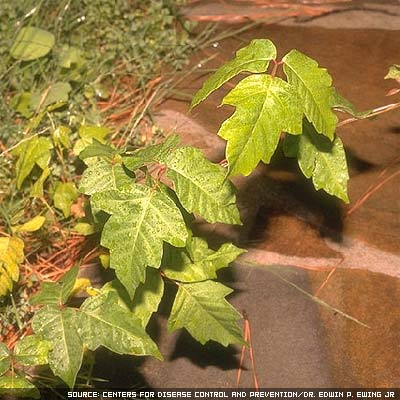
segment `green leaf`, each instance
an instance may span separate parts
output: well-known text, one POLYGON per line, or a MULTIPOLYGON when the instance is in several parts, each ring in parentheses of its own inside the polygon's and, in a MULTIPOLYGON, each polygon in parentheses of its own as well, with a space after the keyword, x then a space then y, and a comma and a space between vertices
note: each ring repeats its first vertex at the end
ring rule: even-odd
POLYGON ((152 355, 160 359, 162 358, 156 345, 147 334, 141 324, 141 321, 129 311, 122 307, 113 300, 112 294, 108 294, 106 301, 102 298, 99 299, 95 296, 87 299, 82 305, 80 309, 80 333, 85 344, 90 350, 95 350, 100 346, 104 346, 112 351, 120 354, 145 355, 152 355))
POLYGON ((151 188, 143 185, 134 184, 124 187, 120 190, 112 190, 94 193, 91 200, 94 207, 102 210, 111 215, 110 219, 106 223, 103 229, 101 244, 110 250, 110 266, 116 270, 117 276, 126 288, 132 298, 136 287, 144 281, 146 266, 159 268, 163 250, 163 240, 177 247, 184 247, 187 236, 187 232, 183 217, 173 201, 164 193, 155 188, 151 188))
POLYGON ((236 201, 233 184, 226 179, 226 172, 221 166, 212 163, 206 159, 200 150, 190 147, 182 147, 166 157, 162 160, 168 167, 167 177, 173 181, 175 191, 184 208, 189 212, 193 212, 198 214, 211 223, 219 222, 237 224, 241 224, 239 212, 236 206, 236 201))
POLYGON ((390 67, 388 72, 384 79, 389 79, 400 80, 400 64, 395 64, 390 67))
POLYGON ((288 136, 285 140, 285 151, 286 155, 291 155, 296 154, 300 168, 305 176, 312 179, 316 190, 322 189, 328 193, 337 197, 349 203, 347 191, 347 183, 349 178, 344 148, 340 138, 336 137, 333 143, 317 133, 312 125, 304 120, 303 135, 299 136, 288 136))
POLYGON ((35 95, 30 92, 23 92, 13 96, 13 97, 10 103, 10 106, 19 113, 26 118, 30 118, 33 114, 35 110, 34 105, 33 106, 34 102, 33 98, 34 96, 35 95))
POLYGON ((206 241, 198 237, 194 237, 187 241, 186 249, 180 249, 169 246, 165 252, 162 264, 162 270, 168 278, 182 282, 197 282, 217 278, 216 272, 220 269, 226 267, 240 255, 246 251, 228 243, 224 244, 216 251, 209 249, 206 241))
POLYGON ((32 26, 28 26, 21 29, 17 36, 15 41, 10 50, 10 53, 13 58, 24 61, 30 61, 45 56, 53 47, 55 42, 55 38, 53 34, 49 32, 32 26))
POLYGON ((368 117, 371 113, 372 111, 370 110, 359 112, 351 102, 339 94, 337 90, 335 89, 332 93, 332 98, 331 102, 332 108, 349 114, 354 117, 361 119, 368 117))
POLYGON ((49 305, 60 306, 64 304, 68 299, 73 289, 79 270, 78 266, 75 266, 62 276, 60 280, 56 282, 43 282, 38 293, 31 297, 30 302, 33 305, 49 305))
POLYGON ((232 343, 244 344, 241 331, 236 321, 242 317, 224 298, 231 293, 231 289, 219 283, 212 281, 205 281, 203 282, 184 284, 180 284, 172 309, 168 322, 168 326, 169 330, 173 331, 183 327, 198 341, 203 344, 210 340, 216 341, 226 346, 232 343))
POLYGON ((80 66, 84 64, 85 60, 82 54, 82 51, 77 48, 72 46, 64 45, 61 50, 59 57, 59 64, 62 68, 69 69, 75 66, 80 66))
POLYGON ((0 237, 0 297, 3 296, 12 290, 13 282, 17 282, 19 278, 19 264, 23 263, 24 257, 24 242, 20 239, 16 237, 0 237))
POLYGON ((15 361, 23 365, 27 366, 44 365, 48 363, 48 354, 51 348, 51 344, 49 341, 41 339, 38 335, 30 335, 18 341, 14 349, 14 353, 13 354, 15 361))
POLYGON ((247 46, 237 51, 235 58, 222 66, 210 77, 207 80, 196 94, 193 99, 191 104, 191 108, 195 107, 212 93, 233 77, 244 71, 255 73, 261 73, 267 70, 270 61, 275 59, 277 55, 275 46, 270 40, 264 39, 255 39, 247 46))
POLYGON ((79 191, 87 195, 91 195, 95 193, 114 189, 118 190, 127 185, 131 185, 133 181, 126 173, 123 167, 120 163, 116 163, 103 159, 99 159, 90 164, 88 168, 84 172, 80 182, 79 191))
POLYGON ((43 170, 47 167, 51 157, 50 149, 52 148, 52 144, 48 138, 35 136, 21 143, 13 152, 13 154, 18 156, 18 160, 16 164, 17 188, 20 189, 25 178, 29 175, 36 164, 43 170))
POLYGON ((10 367, 10 356, 8 348, 5 344, 0 342, 0 376, 6 372, 10 367))
POLYGON ((153 268, 147 268, 145 282, 140 284, 135 293, 133 301, 133 314, 140 319, 143 327, 145 328, 152 314, 157 311, 160 302, 164 292, 164 283, 159 271, 153 268))
POLYGON ((53 131, 53 139, 56 145, 63 145, 68 150, 71 146, 70 138, 69 137, 71 133, 71 129, 67 126, 65 126, 61 125, 53 131))
POLYGON ((278 78, 267 75, 252 75, 242 80, 223 100, 223 104, 228 104, 236 107, 235 113, 223 123, 217 135, 228 141, 226 151, 230 174, 235 175, 240 174, 249 175, 260 161, 268 163, 275 152, 282 130, 293 134, 301 133, 302 116, 303 112, 296 92, 288 83, 278 78))
POLYGON ((148 146, 144 148, 134 151, 133 154, 125 157, 123 157, 123 163, 129 170, 134 171, 137 169, 150 163, 159 162, 162 160, 174 151, 179 142, 179 135, 170 135, 164 142, 154 145, 148 146))
POLYGON ((75 155, 79 155, 86 147, 93 143, 94 138, 101 143, 105 143, 106 138, 110 132, 109 128, 102 126, 95 126, 83 125, 79 128, 78 133, 81 139, 76 142, 73 149, 75 155))
POLYGON ((308 119, 315 127, 320 134, 324 135, 333 140, 338 119, 331 109, 332 105, 331 100, 335 91, 332 85, 332 79, 328 72, 325 68, 319 68, 316 61, 296 50, 292 50, 283 58, 284 66, 284 71, 290 84, 293 85, 302 101, 304 112, 308 119))
POLYGON ((0 395, 4 394, 8 394, 16 398, 29 398, 40 399, 40 394, 37 388, 30 382, 24 377, 12 374, 14 375, 8 376, 4 376, 0 377, 0 395))
MULTIPOLYGON (((48 88, 47 94, 42 104, 43 108, 55 103, 63 102, 67 102, 69 98, 69 93, 70 93, 72 89, 70 84, 66 82, 57 82, 53 84, 52 84, 50 88, 49 90, 48 88)), ((42 95, 41 98, 43 97, 42 95)))
POLYGON ((43 191, 43 187, 44 183, 50 175, 50 169, 47 167, 45 167, 42 172, 40 176, 33 185, 30 194, 33 197, 41 197, 44 195, 43 191))
POLYGON ((32 326, 35 333, 39 334, 47 340, 51 342, 52 348, 48 355, 49 366, 54 374, 62 379, 70 388, 74 387, 76 376, 81 366, 83 353, 83 344, 78 331, 78 316, 76 311, 71 308, 67 308, 60 310, 50 306, 46 306, 38 311, 33 318, 32 326))
POLYGON ((85 148, 85 149, 80 152, 79 157, 82 160, 93 157, 105 157, 109 159, 113 159, 113 158, 117 153, 118 155, 118 150, 117 150, 110 146, 102 143, 94 139, 92 144, 91 144, 85 148))
POLYGON ((53 197, 54 206, 63 212, 65 218, 69 217, 70 213, 71 205, 75 202, 78 197, 78 193, 73 183, 69 182, 59 182, 56 186, 53 197))

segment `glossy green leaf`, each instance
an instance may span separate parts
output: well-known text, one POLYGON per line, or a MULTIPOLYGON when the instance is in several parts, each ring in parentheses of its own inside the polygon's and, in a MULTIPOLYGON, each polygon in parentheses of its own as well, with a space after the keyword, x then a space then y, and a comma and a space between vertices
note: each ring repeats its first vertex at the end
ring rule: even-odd
POLYGON ((184 247, 187 236, 187 232, 183 217, 173 201, 164 193, 156 189, 143 185, 133 185, 124 187, 120 190, 111 190, 103 192, 94 193, 92 197, 92 204, 95 208, 100 209, 111 215, 110 219, 106 223, 103 229, 101 244, 110 250, 110 266, 116 270, 117 276, 126 288, 132 297, 138 285, 144 281, 146 266, 159 268, 163 250, 163 240, 177 247, 184 247))
POLYGON ((187 243, 186 248, 182 249, 169 246, 164 254, 162 270, 168 278, 182 282, 197 282, 217 278, 216 272, 220 269, 226 267, 240 255, 246 251, 228 243, 224 244, 216 251, 209 249, 206 240, 196 237, 192 237, 187 243))
POLYGON ((13 356, 15 361, 23 365, 27 366, 44 365, 48 363, 48 354, 51 348, 51 343, 48 341, 41 338, 37 335, 29 335, 18 341, 14 349, 13 356))
POLYGON ((133 184, 133 180, 125 172, 122 164, 103 159, 98 159, 87 168, 84 172, 80 182, 79 191, 87 195, 91 195, 98 192, 106 191, 112 189, 118 190, 127 185, 133 184))
POLYGON ((25 178, 29 175, 36 164, 43 170, 47 167, 51 157, 50 149, 52 148, 52 144, 48 138, 35 136, 21 143, 13 152, 13 154, 18 156, 18 160, 16 164, 17 188, 20 189, 25 178))
POLYGON ((33 329, 36 334, 39 334, 51 343, 52 349, 48 355, 49 366, 54 374, 62 379, 70 388, 74 387, 76 376, 81 366, 83 354, 83 344, 78 331, 78 318, 77 311, 71 308, 66 308, 62 310, 49 306, 46 306, 38 311, 35 315, 32 322, 33 329))
POLYGON ((54 206, 58 209, 62 211, 65 218, 69 217, 70 213, 71 205, 75 202, 78 197, 78 193, 73 183, 69 182, 59 182, 56 186, 53 197, 54 206))
POLYGON ((270 61, 276 59, 276 49, 274 45, 270 40, 264 39, 254 39, 250 44, 236 52, 235 58, 222 66, 210 77, 207 80, 193 98, 191 105, 191 109, 194 107, 229 80, 240 73, 243 72, 261 73, 267 70, 270 61))
POLYGON ((145 355, 152 355, 160 359, 162 358, 156 345, 147 334, 142 326, 141 321, 130 312, 114 301, 111 292, 105 300, 96 296, 87 299, 82 305, 80 309, 80 334, 86 346, 91 350, 95 350, 100 346, 104 346, 112 351, 120 354, 145 355))
POLYGON ((30 61, 45 56, 53 47, 55 42, 55 38, 53 34, 47 31, 32 26, 28 26, 21 29, 16 38, 14 43, 10 49, 10 53, 13 58, 24 61, 30 61))
POLYGON ((147 268, 145 282, 141 283, 137 289, 133 301, 133 314, 140 319, 143 327, 145 328, 152 314, 157 311, 160 302, 164 292, 164 283, 159 271, 153 268, 147 268))
POLYGON ((171 135, 164 141, 158 144, 149 146, 135 151, 130 155, 123 158, 123 163, 129 170, 134 171, 137 169, 150 163, 159 162, 164 159, 170 154, 174 151, 179 142, 179 135, 171 135))
POLYGON ((267 75, 253 75, 244 79, 223 99, 223 103, 236 107, 235 113, 223 123, 217 135, 228 141, 227 145, 226 154, 229 165, 230 175, 236 175, 240 174, 247 175, 251 173, 260 161, 268 163, 275 152, 282 130, 293 134, 301 133, 302 119, 303 112, 296 92, 288 83, 278 78, 267 75))
POLYGON ((8 348, 5 344, 0 342, 0 375, 4 374, 10 367, 10 356, 8 348))
POLYGON ((201 216, 211 223, 220 222, 224 223, 241 224, 239 212, 236 206, 236 200, 233 184, 226 179, 226 171, 221 166, 212 163, 206 159, 200 150, 190 147, 182 147, 165 157, 163 161, 168 168, 167 177, 173 181, 176 194, 185 209, 189 212, 193 212, 201 216))
POLYGON ((68 299, 72 292, 76 282, 79 271, 79 267, 75 266, 66 272, 57 283, 61 286, 61 302, 62 304, 66 303, 68 299))
POLYGON ((400 80, 400 64, 395 64, 390 67, 388 72, 384 79, 389 79, 400 80))
POLYGON ((9 376, 4 376, 0 377, 0 395, 9 395, 15 398, 19 398, 40 399, 40 394, 38 389, 29 381, 24 377, 13 374, 9 376))
POLYGON ((198 341, 203 344, 210 340, 216 341, 225 346, 234 343, 244 344, 241 331, 237 323, 241 316, 224 298, 233 291, 231 289, 219 283, 212 281, 205 281, 203 282, 184 284, 180 284, 172 309, 168 322, 168 329, 172 331, 176 330, 180 328, 184 328, 198 341))
POLYGON ((316 61, 296 50, 292 50, 283 58, 284 66, 284 71, 290 84, 295 88, 302 101, 304 112, 308 119, 315 127, 320 134, 324 135, 333 140, 338 119, 332 110, 332 98, 334 94, 334 89, 332 86, 332 79, 327 70, 319 67, 316 61))
POLYGON ((291 156, 296 155, 300 168, 305 176, 312 179, 314 185, 317 190, 322 189, 328 193, 348 202, 347 185, 349 177, 345 153, 342 142, 338 137, 332 142, 317 133, 312 125, 304 120, 303 133, 301 136, 288 136, 285 140, 284 148, 286 155, 291 156))

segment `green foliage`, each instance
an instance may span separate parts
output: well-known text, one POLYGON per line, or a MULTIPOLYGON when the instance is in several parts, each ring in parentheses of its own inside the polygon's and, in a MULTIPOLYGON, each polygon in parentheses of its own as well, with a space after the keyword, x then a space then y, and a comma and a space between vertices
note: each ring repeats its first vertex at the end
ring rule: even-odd
POLYGON ((181 283, 178 290, 168 322, 168 328, 172 331, 185 327, 194 338, 203 344, 210 340, 216 341, 225 346, 231 343, 235 343, 244 344, 241 331, 235 322, 242 317, 224 298, 233 291, 218 282, 209 281, 200 282, 187 284, 181 283))
MULTIPOLYGON (((323 189, 328 193, 348 202, 347 186, 348 174, 346 159, 342 143, 335 133, 338 119, 333 110, 345 112, 357 118, 367 118, 371 111, 358 112, 350 101, 341 96, 332 85, 332 79, 327 70, 318 66, 316 61, 296 50, 292 50, 279 61, 275 60, 276 54, 272 43, 268 42, 268 50, 261 47, 266 45, 265 40, 252 40, 250 45, 238 51, 235 59, 220 67, 203 85, 192 101, 192 108, 233 76, 228 74, 229 66, 238 62, 238 55, 247 52, 251 46, 260 49, 254 57, 258 60, 263 57, 274 62, 274 69, 271 74, 265 73, 268 65, 242 80, 224 97, 222 104, 235 107, 235 113, 223 123, 218 134, 227 141, 226 156, 229 166, 229 176, 241 174, 248 175, 255 169, 259 162, 269 163, 278 146, 280 138, 285 134, 285 154, 289 157, 296 157, 302 172, 308 178, 312 178, 315 190, 323 189), (277 67, 282 64, 287 82, 275 76, 277 67)), ((237 73, 248 70, 238 68, 237 73)))
POLYGON ((390 67, 388 72, 384 79, 389 79, 400 80, 400 66, 399 64, 395 64, 390 67))

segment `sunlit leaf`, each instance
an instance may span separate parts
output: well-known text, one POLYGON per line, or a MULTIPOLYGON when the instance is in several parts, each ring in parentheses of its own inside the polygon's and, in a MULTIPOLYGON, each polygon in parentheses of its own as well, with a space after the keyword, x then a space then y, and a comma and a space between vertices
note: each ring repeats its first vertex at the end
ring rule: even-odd
POLYGON ((294 134, 301 133, 302 117, 303 113, 299 99, 293 87, 281 79, 267 75, 252 75, 242 80, 223 100, 223 104, 228 104, 236 107, 235 113, 223 123, 217 135, 228 141, 227 145, 226 154, 229 165, 230 175, 236 175, 240 174, 247 175, 251 173, 260 161, 269 162, 277 147, 281 133, 285 131, 294 134))
POLYGON ((267 70, 270 61, 276 58, 276 49, 274 45, 270 40, 264 39, 254 39, 250 44, 236 52, 235 58, 222 66, 211 76, 207 80, 193 98, 191 105, 191 109, 194 107, 229 80, 240 73, 243 72, 261 73, 267 70))
POLYGON ((46 220, 46 218, 42 216, 36 216, 30 220, 22 225, 14 226, 13 229, 14 232, 18 232, 22 233, 27 232, 34 232, 38 230, 42 227, 46 220))
POLYGON ((40 399, 40 394, 38 389, 29 381, 24 377, 13 374, 9 376, 4 376, 0 377, 0 395, 9 395, 16 398, 40 399))
POLYGON ((3 296, 12 289, 13 283, 18 281, 19 277, 19 264, 23 263, 24 257, 24 242, 20 239, 16 237, 0 237, 0 297, 3 296))
POLYGON ((51 348, 51 343, 48 341, 41 338, 37 335, 29 335, 18 341, 14 349, 13 356, 16 362, 28 366, 43 365, 48 363, 48 354, 51 348))
POLYGON ((224 298, 233 291, 231 289, 219 283, 208 280, 208 281, 186 284, 180 283, 168 322, 168 328, 172 331, 182 328, 187 329, 190 334, 198 341, 203 344, 210 340, 216 341, 225 346, 234 343, 244 344, 241 331, 237 323, 241 316, 224 298))
POLYGON ((320 134, 324 135, 333 140, 338 119, 332 110, 332 105, 331 100, 333 96, 334 90, 331 77, 326 69, 318 67, 318 63, 314 60, 296 50, 292 50, 282 59, 284 66, 284 71, 290 84, 295 88, 302 101, 304 112, 308 119, 315 127, 320 134))
POLYGON ((76 200, 78 196, 77 190, 72 182, 59 182, 56 186, 53 197, 54 206, 63 212, 65 218, 69 217, 71 210, 71 206, 76 200))

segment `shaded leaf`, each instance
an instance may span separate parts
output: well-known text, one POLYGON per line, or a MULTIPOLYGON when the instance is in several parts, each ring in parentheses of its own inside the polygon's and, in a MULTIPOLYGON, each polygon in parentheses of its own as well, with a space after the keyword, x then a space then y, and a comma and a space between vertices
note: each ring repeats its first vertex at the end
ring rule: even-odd
POLYGON ((140 319, 143 327, 146 327, 152 314, 157 311, 160 302, 164 292, 164 283, 159 271, 153 268, 147 268, 145 282, 140 284, 136 291, 132 302, 133 306, 133 314, 140 319))
POLYGON ((223 104, 228 104, 236 107, 235 113, 223 123, 217 135, 227 140, 226 156, 229 163, 229 170, 231 175, 249 175, 255 168, 260 161, 269 162, 277 147, 281 132, 285 131, 294 134, 301 133, 301 128, 303 112, 296 91, 288 83, 278 78, 267 75, 252 75, 242 80, 223 100, 223 104))
POLYGON ((0 377, 0 395, 6 394, 20 398, 40 399, 40 394, 38 389, 30 382, 24 377, 13 374, 10 376, 4 376, 0 377))
MULTIPOLYGON (((42 102, 41 107, 46 107, 52 104, 60 102, 67 102, 69 98, 69 94, 72 89, 70 84, 66 82, 57 82, 52 84, 50 88, 44 95, 46 96, 42 102)), ((41 99, 44 98, 42 94, 41 99)))
POLYGON ((74 387, 76 376, 81 366, 83 353, 83 344, 78 332, 78 319, 77 312, 71 308, 67 308, 60 310, 50 306, 46 306, 38 311, 35 315, 32 322, 32 326, 35 333, 39 334, 47 340, 51 342, 52 348, 48 355, 49 366, 54 374, 62 379, 70 388, 74 387))
POLYGON ((193 108, 206 98, 214 91, 216 90, 229 80, 240 73, 245 71, 255 73, 261 73, 267 70, 270 61, 276 58, 276 49, 274 45, 270 40, 264 39, 256 39, 251 41, 249 45, 237 51, 235 58, 222 66, 211 76, 206 81, 201 88, 195 95, 190 106, 193 108))
POLYGON ((55 38, 53 34, 47 31, 32 26, 28 26, 21 29, 16 38, 14 43, 10 49, 10 53, 13 58, 24 61, 30 61, 45 56, 53 47, 55 42, 55 38))
POLYGON ((63 145, 68 150, 71 146, 70 138, 69 137, 71 133, 71 129, 67 126, 62 125, 58 127, 53 131, 53 138, 54 142, 58 145, 63 145))
POLYGON ((351 115, 352 116, 360 119, 368 117, 371 113, 372 111, 370 110, 359 112, 351 102, 339 94, 337 90, 335 89, 332 94, 332 108, 336 109, 340 111, 345 112, 351 115))
POLYGON ((236 206, 236 199, 232 183, 226 179, 226 172, 221 166, 212 163, 206 159, 200 150, 190 147, 180 147, 162 160, 168 168, 167 177, 173 181, 176 194, 185 209, 189 212, 193 212, 201 216, 211 223, 220 222, 224 223, 241 224, 239 212, 236 206))
POLYGON ((105 300, 96 296, 88 298, 82 305, 80 309, 80 333, 85 344, 91 350, 96 350, 99 346, 103 346, 114 352, 121 354, 144 355, 152 355, 160 359, 162 358, 156 345, 147 334, 141 324, 141 321, 130 312, 113 301, 113 297, 110 293, 105 300))
POLYGON ((168 322, 168 329, 172 331, 182 328, 187 329, 190 334, 198 341, 203 344, 210 340, 216 341, 226 346, 232 343, 244 344, 241 331, 237 323, 241 316, 224 298, 233 291, 231 289, 219 283, 212 281, 205 281, 203 282, 184 284, 180 284, 172 309, 168 322))
POLYGON ((182 215, 172 200, 164 193, 155 188, 151 188, 143 185, 134 184, 124 187, 120 190, 112 190, 94 193, 92 197, 92 203, 95 208, 100 209, 111 215, 110 219, 106 222, 102 233, 101 244, 110 250, 110 265, 116 272, 117 276, 126 288, 132 297, 137 286, 144 281, 146 266, 159 268, 163 250, 163 240, 177 247, 184 247, 187 236, 187 230, 182 215))
POLYGON ((87 158, 96 157, 106 157, 110 159, 112 159, 117 153, 118 155, 118 150, 108 145, 102 143, 95 139, 94 139, 92 143, 93 144, 88 145, 85 149, 80 152, 79 157, 79 158, 83 160, 87 158))
POLYGON ((193 237, 188 241, 185 249, 181 249, 168 246, 164 254, 162 270, 168 278, 182 282, 197 282, 217 278, 216 272, 220 269, 226 267, 240 255, 246 251, 228 243, 224 244, 216 251, 209 248, 205 240, 197 237, 193 237))
POLYGON ((76 200, 78 196, 78 192, 73 183, 69 182, 59 182, 56 186, 53 197, 54 206, 58 209, 62 211, 65 218, 70 217, 70 212, 71 206, 76 200))
POLYGON ((50 170, 48 167, 44 168, 40 176, 33 185, 30 193, 32 197, 41 197, 44 195, 43 191, 43 187, 44 183, 46 180, 50 175, 50 170))
POLYGON ((347 183, 349 178, 345 152, 340 138, 336 137, 333 143, 317 133, 312 125, 304 120, 303 135, 299 136, 288 136, 285 140, 285 154, 290 155, 296 154, 300 168, 305 176, 312 179, 314 185, 317 190, 322 189, 328 193, 348 202, 347 183))
POLYGON ((332 110, 332 100, 334 93, 334 89, 332 86, 332 79, 327 70, 319 67, 316 61, 296 50, 292 50, 283 58, 284 66, 284 71, 290 84, 295 88, 302 101, 304 112, 308 119, 315 127, 320 134, 324 135, 333 140, 337 122, 338 119, 332 110))
POLYGON ((4 374, 10 367, 10 356, 8 348, 4 343, 0 342, 0 375, 4 374))
POLYGON ((52 144, 48 138, 35 136, 23 142, 14 149, 13 154, 18 156, 18 160, 16 164, 17 188, 20 189, 25 178, 29 175, 36 164, 43 170, 47 167, 51 157, 50 149, 52 148, 52 144))
POLYGON ((41 339, 38 335, 31 335, 25 337, 17 342, 13 354, 15 361, 26 366, 44 365, 48 363, 48 354, 51 348, 51 344, 49 341, 41 339))

